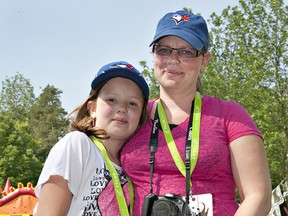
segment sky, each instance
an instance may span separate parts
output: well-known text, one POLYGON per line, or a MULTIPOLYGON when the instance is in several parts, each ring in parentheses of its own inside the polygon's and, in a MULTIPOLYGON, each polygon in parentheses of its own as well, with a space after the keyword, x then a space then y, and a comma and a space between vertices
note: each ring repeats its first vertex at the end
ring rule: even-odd
POLYGON ((150 68, 153 65, 149 45, 153 38, 158 21, 168 12, 173 12, 185 7, 191 8, 194 13, 200 13, 207 20, 213 12, 219 15, 228 5, 233 6, 238 5, 238 0, 146 0, 140 1, 132 0, 17 0, 0 0, 0 88, 4 79, 12 77, 19 73, 29 80, 37 97, 48 84, 62 90, 61 99, 63 108, 69 113, 86 99, 90 90, 90 85, 99 68, 105 64, 115 61, 127 61, 140 70, 139 62, 145 60, 150 68))

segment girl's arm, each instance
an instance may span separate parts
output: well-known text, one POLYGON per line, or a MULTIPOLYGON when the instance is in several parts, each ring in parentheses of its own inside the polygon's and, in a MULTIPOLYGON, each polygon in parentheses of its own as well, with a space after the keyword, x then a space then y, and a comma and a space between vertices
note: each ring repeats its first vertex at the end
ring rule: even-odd
POLYGON ((44 184, 42 186, 37 209, 36 216, 62 216, 67 215, 70 205, 72 198, 72 194, 69 189, 68 186, 68 181, 63 178, 63 177, 54 175, 56 176, 51 176, 48 181, 44 184))

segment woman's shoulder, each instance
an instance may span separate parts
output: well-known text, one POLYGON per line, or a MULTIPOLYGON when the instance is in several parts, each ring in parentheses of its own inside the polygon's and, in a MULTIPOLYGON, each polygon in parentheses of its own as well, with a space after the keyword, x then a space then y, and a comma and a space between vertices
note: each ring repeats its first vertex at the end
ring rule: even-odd
POLYGON ((217 97, 206 95, 205 94, 202 98, 202 101, 203 107, 209 107, 210 111, 212 106, 214 110, 215 109, 221 109, 227 111, 237 109, 243 109, 243 107, 237 102, 233 100, 229 100, 223 99, 217 97))
POLYGON ((249 113, 247 111, 242 105, 237 102, 233 100, 227 100, 211 96, 205 96, 207 95, 203 96, 202 105, 202 113, 206 116, 215 117, 223 119, 235 121, 246 120, 251 118, 249 113))
POLYGON ((148 110, 151 110, 154 103, 154 102, 158 100, 160 98, 156 98, 154 99, 150 99, 148 102, 148 110))
POLYGON ((214 97, 210 96, 203 96, 203 100, 202 111, 205 116, 212 116, 223 119, 233 122, 242 122, 246 124, 249 122, 249 124, 253 124, 253 121, 250 115, 246 109, 239 103, 233 100, 227 100, 214 97))
POLYGON ((207 95, 203 95, 202 98, 203 102, 210 103, 221 104, 225 105, 230 104, 234 105, 232 104, 239 104, 236 101, 232 100, 228 100, 220 98, 213 96, 207 95))

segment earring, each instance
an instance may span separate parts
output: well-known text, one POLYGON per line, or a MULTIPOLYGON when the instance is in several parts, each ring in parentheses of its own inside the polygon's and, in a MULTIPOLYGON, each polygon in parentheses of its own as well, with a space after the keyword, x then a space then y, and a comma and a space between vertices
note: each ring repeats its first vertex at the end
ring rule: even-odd
POLYGON ((94 118, 91 123, 92 127, 95 127, 96 123, 96 118, 94 118))

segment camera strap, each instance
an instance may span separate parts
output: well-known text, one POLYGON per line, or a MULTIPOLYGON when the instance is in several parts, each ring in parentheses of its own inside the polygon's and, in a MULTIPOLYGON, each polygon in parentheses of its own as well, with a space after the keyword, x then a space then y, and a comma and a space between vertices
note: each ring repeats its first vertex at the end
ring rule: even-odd
POLYGON ((196 165, 198 159, 200 131, 201 113, 202 104, 201 95, 199 92, 196 92, 195 98, 192 103, 191 110, 186 137, 185 154, 185 166, 178 151, 172 135, 168 121, 163 107, 160 100, 157 105, 157 110, 155 113, 155 117, 154 119, 150 137, 150 193, 153 193, 152 182, 154 167, 155 153, 157 149, 158 141, 159 120, 160 122, 165 139, 173 159, 177 167, 182 174, 186 179, 186 200, 189 204, 189 194, 192 183, 190 177, 196 165))
MULTIPOLYGON (((112 178, 114 188, 119 208, 121 216, 129 216, 127 205, 118 174, 114 166, 107 153, 106 149, 103 144, 101 140, 93 136, 90 136, 90 138, 94 143, 100 151, 108 168, 110 174, 112 178)), ((133 214, 134 195, 134 191, 133 186, 131 180, 127 177, 129 191, 130 203, 130 215, 132 216, 133 214)))

